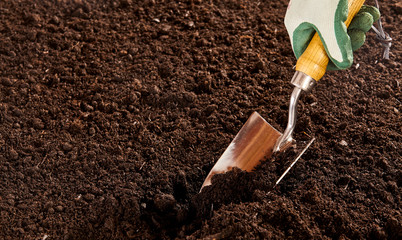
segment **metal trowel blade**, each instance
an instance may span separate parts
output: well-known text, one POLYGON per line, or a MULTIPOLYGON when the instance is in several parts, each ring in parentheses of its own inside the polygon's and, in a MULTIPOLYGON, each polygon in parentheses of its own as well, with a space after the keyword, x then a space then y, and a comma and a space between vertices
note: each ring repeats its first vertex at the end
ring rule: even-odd
MULTIPOLYGON (((204 182, 201 189, 206 186, 211 185, 211 179, 213 175, 229 171, 235 167, 239 168, 245 171, 251 171, 263 160, 271 157, 273 153, 273 149, 278 139, 282 134, 273 127, 255 111, 246 122, 219 159, 209 173, 204 182)), ((282 151, 292 145, 291 141, 286 146, 282 147, 280 151, 282 151)))

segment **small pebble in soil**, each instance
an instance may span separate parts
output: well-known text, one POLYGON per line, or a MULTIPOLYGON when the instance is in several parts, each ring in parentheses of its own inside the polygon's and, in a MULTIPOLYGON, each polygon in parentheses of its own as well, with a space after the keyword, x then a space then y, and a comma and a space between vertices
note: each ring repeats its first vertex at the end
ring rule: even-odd
POLYGON ((66 142, 67 143, 63 143, 62 148, 64 151, 71 151, 73 147, 71 144, 66 142))
POLYGON ((41 119, 37 118, 34 118, 32 121, 33 127, 36 129, 43 129, 44 127, 44 125, 41 119))
POLYGON ((60 20, 57 16, 53 16, 49 22, 50 23, 55 25, 59 25, 60 24, 60 20))
POLYGON ((170 31, 172 27, 172 26, 167 24, 163 24, 160 29, 160 34, 168 34, 170 31))
POLYGON ((161 91, 159 87, 157 86, 153 86, 149 88, 148 91, 150 94, 157 95, 161 93, 161 91))
POLYGON ((9 155, 12 160, 17 160, 19 156, 19 154, 13 149, 12 148, 9 152, 9 155))
POLYGON ((348 144, 345 140, 341 140, 339 144, 342 146, 348 146, 348 144))
POLYGON ((379 70, 381 71, 385 71, 386 70, 386 66, 382 63, 381 62, 377 64, 379 70))
POLYGON ((56 211, 61 212, 65 209, 63 207, 59 205, 59 206, 56 207, 56 211))
POLYGON ((195 25, 194 21, 188 21, 187 24, 187 26, 191 28, 195 26, 195 25))
POLYGON ((88 129, 90 130, 88 131, 90 135, 94 135, 96 132, 95 128, 92 127, 88 129))
POLYGON ((91 201, 95 199, 95 196, 92 194, 89 193, 84 195, 84 199, 88 201, 91 201))
POLYGON ((82 196, 80 193, 76 198, 73 199, 77 201, 79 200, 83 197, 82 196))

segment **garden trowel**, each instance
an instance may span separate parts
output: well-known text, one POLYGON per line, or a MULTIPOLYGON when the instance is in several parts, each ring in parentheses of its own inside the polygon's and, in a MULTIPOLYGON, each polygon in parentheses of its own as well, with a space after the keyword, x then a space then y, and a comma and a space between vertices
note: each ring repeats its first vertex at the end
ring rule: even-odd
MULTIPOLYGON (((297 104, 302 91, 307 92, 311 90, 318 80, 322 78, 326 71, 329 60, 322 42, 319 36, 316 32, 309 45, 297 62, 296 67, 296 71, 291 81, 295 87, 290 98, 288 122, 287 126, 283 134, 278 131, 267 122, 256 112, 252 114, 211 170, 203 183, 202 188, 211 184, 211 179, 213 175, 226 172, 236 167, 246 171, 251 171, 263 160, 269 159, 274 152, 281 152, 285 150, 294 143, 292 136, 293 131, 295 127, 297 114, 297 104)), ((363 4, 365 0, 348 0, 348 16, 345 24, 348 26, 363 4)))

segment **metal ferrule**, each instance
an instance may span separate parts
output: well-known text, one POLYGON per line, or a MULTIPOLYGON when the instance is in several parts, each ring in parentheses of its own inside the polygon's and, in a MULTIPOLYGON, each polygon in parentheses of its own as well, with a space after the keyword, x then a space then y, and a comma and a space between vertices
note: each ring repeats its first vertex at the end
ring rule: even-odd
POLYGON ((294 86, 299 88, 307 92, 311 91, 311 89, 315 86, 316 82, 313 78, 302 72, 298 71, 296 71, 291 81, 291 82, 294 86))

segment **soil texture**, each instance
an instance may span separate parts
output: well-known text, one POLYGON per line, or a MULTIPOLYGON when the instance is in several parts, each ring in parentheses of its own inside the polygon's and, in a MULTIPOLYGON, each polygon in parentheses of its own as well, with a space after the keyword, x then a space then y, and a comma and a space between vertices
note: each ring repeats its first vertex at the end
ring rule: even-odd
POLYGON ((302 95, 299 105, 299 117, 294 137, 300 147, 313 137, 317 139, 277 187, 274 183, 298 153, 292 149, 263 163, 251 174, 238 169, 213 177, 213 184, 199 193, 200 186, 209 171, 253 111, 257 111, 277 129, 283 131, 287 123, 288 103, 292 89, 290 82, 296 62, 283 21, 288 1, 226 0, 140 0, 43 0, 0 0, 0 239, 330 239, 402 239, 401 190, 402 183, 401 58, 401 4, 398 0, 380 1, 384 29, 394 38, 389 61, 382 59, 382 48, 372 31, 368 33, 366 44, 354 54, 354 65, 346 71, 328 72, 311 93, 302 95))

